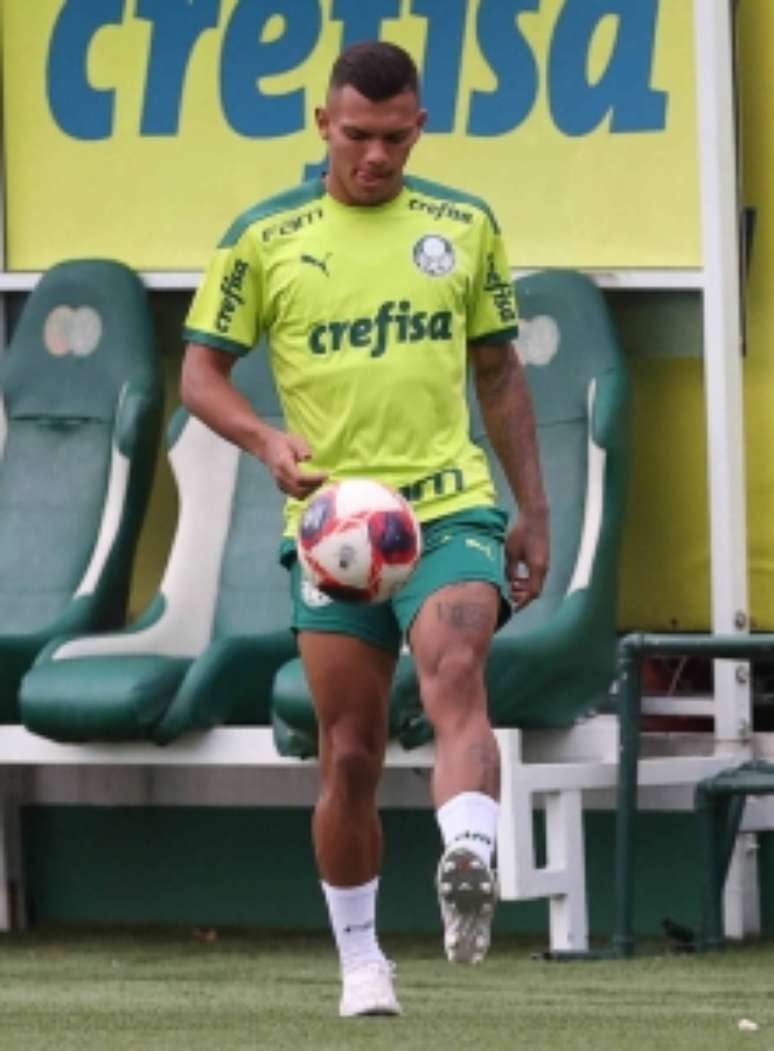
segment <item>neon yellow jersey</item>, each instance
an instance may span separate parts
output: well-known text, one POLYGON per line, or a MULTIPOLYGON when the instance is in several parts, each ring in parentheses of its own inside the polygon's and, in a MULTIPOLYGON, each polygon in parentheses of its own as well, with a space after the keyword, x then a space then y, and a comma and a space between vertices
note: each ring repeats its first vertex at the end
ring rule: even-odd
MULTIPOLYGON (((507 341, 517 334, 517 309, 498 226, 483 201, 421 179, 407 176, 400 194, 382 206, 347 206, 328 195, 320 178, 259 204, 241 216, 222 239, 193 301, 184 330, 185 339, 239 355, 251 350, 265 334, 287 429, 306 438, 314 454, 309 468, 327 471, 333 480, 367 475, 397 488, 411 501, 421 521, 494 502, 494 490, 484 453, 470 440, 466 390, 467 344, 507 341)), ((302 504, 289 498, 286 511, 286 535, 294 535, 302 504)))

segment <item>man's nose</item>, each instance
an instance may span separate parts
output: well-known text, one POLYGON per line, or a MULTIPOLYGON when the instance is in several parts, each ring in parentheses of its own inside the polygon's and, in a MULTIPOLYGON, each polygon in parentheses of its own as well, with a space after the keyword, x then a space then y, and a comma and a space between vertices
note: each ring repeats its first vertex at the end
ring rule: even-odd
POLYGON ((370 163, 376 165, 385 163, 388 158, 388 153, 385 144, 381 138, 375 136, 368 141, 366 155, 366 160, 370 163))

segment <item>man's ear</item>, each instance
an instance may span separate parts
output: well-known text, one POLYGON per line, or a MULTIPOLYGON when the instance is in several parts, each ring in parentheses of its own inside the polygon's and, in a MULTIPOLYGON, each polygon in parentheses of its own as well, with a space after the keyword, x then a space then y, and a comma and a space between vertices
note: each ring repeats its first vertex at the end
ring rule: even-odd
POLYGON ((319 132, 322 139, 327 141, 329 134, 329 130, 330 120, 328 112, 325 107, 316 107, 314 115, 316 124, 319 132))

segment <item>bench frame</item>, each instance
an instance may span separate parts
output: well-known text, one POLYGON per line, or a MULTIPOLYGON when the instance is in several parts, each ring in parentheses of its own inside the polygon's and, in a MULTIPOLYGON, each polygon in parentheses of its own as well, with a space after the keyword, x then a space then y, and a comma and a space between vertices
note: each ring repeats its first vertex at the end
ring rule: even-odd
MULTIPOLYGON (((502 761, 502 798, 498 850, 499 877, 502 901, 549 898, 550 956, 583 956, 589 949, 583 810, 587 801, 602 798, 609 807, 618 787, 619 729, 615 715, 596 715, 565 730, 496 729, 502 761), (537 863, 532 818, 534 808, 545 811, 545 865, 537 863)), ((61 744, 37 735, 18 725, 0 726, 0 932, 26 926, 20 831, 20 807, 31 801, 23 771, 63 768, 103 768, 115 783, 117 768, 152 771, 161 782, 185 771, 231 770, 234 776, 268 773, 284 805, 310 805, 318 771, 317 761, 283 757, 276 751, 270 727, 224 727, 186 736, 163 748, 148 742, 105 744, 61 744), (299 778, 307 787, 299 794, 299 778)), ((639 786, 694 786, 699 779, 713 775, 728 765, 728 755, 684 754, 696 741, 679 741, 681 735, 663 735, 656 754, 649 755, 645 744, 639 766, 639 786)), ((425 776, 433 766, 434 750, 432 744, 408 751, 393 741, 389 744, 384 769, 400 806, 431 806, 425 776)), ((185 792, 185 803, 195 805, 200 801, 194 793, 185 792)), ((119 803, 114 790, 99 802, 119 803)), ((252 794, 243 805, 256 805, 252 794)))

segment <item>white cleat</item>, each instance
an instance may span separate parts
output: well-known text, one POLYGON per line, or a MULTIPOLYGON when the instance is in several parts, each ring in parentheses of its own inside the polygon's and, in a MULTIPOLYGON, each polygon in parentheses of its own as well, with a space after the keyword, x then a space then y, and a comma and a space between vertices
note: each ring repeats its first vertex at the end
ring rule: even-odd
POLYGON ((396 1016, 402 1013, 394 991, 393 982, 395 967, 391 962, 385 960, 366 963, 343 975, 343 986, 339 1009, 339 1017, 388 1016, 396 1016))
POLYGON ((449 962, 461 964, 477 964, 483 961, 490 944, 491 926, 497 898, 497 887, 494 874, 478 855, 466 848, 457 846, 449 849, 443 856, 439 864, 436 882, 444 930, 444 945, 449 962))

